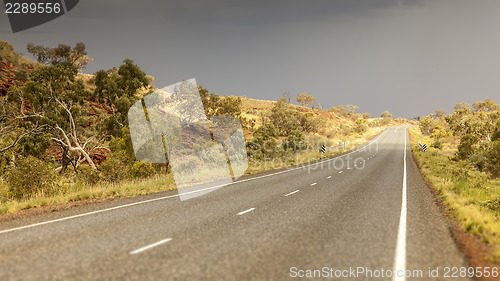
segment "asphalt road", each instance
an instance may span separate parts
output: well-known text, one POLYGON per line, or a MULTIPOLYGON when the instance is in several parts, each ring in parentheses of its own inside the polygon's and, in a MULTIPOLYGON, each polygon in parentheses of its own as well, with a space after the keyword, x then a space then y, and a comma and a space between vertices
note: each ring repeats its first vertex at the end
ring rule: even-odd
POLYGON ((0 224, 0 280, 290 280, 313 273, 318 280, 322 276, 329 280, 469 280, 464 278, 444 278, 445 267, 466 266, 463 255, 457 248, 451 237, 447 222, 441 214, 412 160, 406 128, 389 128, 368 146, 337 158, 325 160, 320 164, 281 170, 249 177, 205 195, 181 203, 175 191, 130 199, 118 200, 4 223, 0 224), (388 275, 388 270, 393 274, 404 272, 415 277, 402 278, 378 277, 388 275), (429 277, 429 269, 439 268, 439 278, 429 277))

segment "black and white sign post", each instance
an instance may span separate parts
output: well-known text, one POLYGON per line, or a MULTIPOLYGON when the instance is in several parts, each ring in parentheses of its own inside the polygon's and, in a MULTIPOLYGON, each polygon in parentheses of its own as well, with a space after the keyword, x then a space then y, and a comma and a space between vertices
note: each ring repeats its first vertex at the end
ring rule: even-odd
POLYGON ((422 144, 420 140, 418 143, 419 148, 423 151, 426 152, 427 150, 427 146, 426 144, 422 144))
POLYGON ((324 153, 326 153, 326 146, 324 145, 322 145, 320 149, 321 154, 321 158, 322 158, 324 153))

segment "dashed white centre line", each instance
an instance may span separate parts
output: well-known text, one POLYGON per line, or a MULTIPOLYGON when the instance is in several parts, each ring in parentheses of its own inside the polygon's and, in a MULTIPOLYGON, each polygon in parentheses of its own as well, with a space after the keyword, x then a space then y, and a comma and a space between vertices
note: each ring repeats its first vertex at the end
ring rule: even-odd
MULTIPOLYGON (((0 235, 7 233, 26 229, 65 221, 92 215, 99 214, 116 210, 149 203, 167 199, 179 197, 179 194, 175 194, 136 202, 126 204, 84 213, 41 222, 22 226, 8 229, 0 230, 0 235)), ((286 173, 294 170, 303 169, 303 167, 297 167, 295 168, 287 169, 282 171, 264 175, 249 178, 233 182, 232 184, 237 184, 241 183, 255 180, 263 178, 270 177, 280 174, 286 173)), ((383 136, 391 130, 386 129, 376 138, 365 145, 363 145, 349 152, 346 156, 354 153, 376 142, 383 136)), ((191 191, 183 194, 194 194, 202 192, 229 185, 227 184, 221 184, 223 185, 212 186, 198 190, 191 191)), ((320 163, 328 162, 336 159, 340 159, 345 156, 338 156, 333 158, 323 160, 320 163)))
POLYGON ((256 209, 254 208, 250 208, 250 209, 237 213, 237 215, 243 215, 244 214, 252 211, 256 209))
POLYGON ((341 171, 339 171, 339 174, 343 172, 341 171))
POLYGON ((144 247, 138 249, 130 252, 131 255, 137 254, 152 248, 168 242, 172 240, 171 238, 167 238, 167 239, 162 240, 144 247))
POLYGON ((300 191, 301 190, 296 190, 294 191, 289 193, 284 196, 286 197, 296 193, 300 191))
MULTIPOLYGON (((402 196, 402 203, 400 219, 397 240, 395 257, 394 266, 394 272, 406 272, 406 246, 407 212, 407 166, 406 153, 407 147, 406 143, 407 139, 406 136, 407 134, 405 130, 404 151, 403 179, 402 196)), ((394 281, 405 281, 406 279, 404 274, 401 276, 394 275, 392 279, 394 281)))
POLYGON ((314 186, 318 183, 312 183, 311 186, 314 186))
POLYGON ((328 176, 327 179, 329 179, 333 176, 328 176))

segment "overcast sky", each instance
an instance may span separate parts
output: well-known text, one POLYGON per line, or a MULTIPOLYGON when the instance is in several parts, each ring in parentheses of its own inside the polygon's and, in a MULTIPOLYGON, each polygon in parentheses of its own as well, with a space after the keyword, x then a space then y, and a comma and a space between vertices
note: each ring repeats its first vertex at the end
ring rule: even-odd
POLYGON ((369 112, 376 116, 386 109, 396 116, 410 117, 427 115, 437 109, 451 110, 454 104, 464 101, 469 102, 490 98, 500 103, 500 1, 424 0, 399 1, 395 0, 372 0, 304 1, 300 0, 268 1, 185 0, 181 1, 149 0, 134 1, 112 0, 82 0, 71 12, 57 19, 29 30, 13 34, 5 14, 0 13, 0 40, 10 41, 24 55, 28 41, 53 47, 60 43, 71 45, 81 41, 86 44, 89 55, 94 59, 83 72, 90 73, 120 65, 125 58, 131 58, 148 74, 155 77, 158 88, 186 79, 196 78, 198 83, 213 92, 223 95, 242 95, 252 98, 275 100, 281 98, 283 92, 289 92, 294 96, 304 91, 315 96, 324 107, 349 104, 359 105, 359 112, 369 112))

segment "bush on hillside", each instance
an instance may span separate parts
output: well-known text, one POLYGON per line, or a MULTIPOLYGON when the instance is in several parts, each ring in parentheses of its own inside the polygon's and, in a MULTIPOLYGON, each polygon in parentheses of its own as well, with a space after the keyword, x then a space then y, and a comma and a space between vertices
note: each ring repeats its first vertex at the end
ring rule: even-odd
POLYGON ((466 134, 461 138, 460 143, 458 146, 458 150, 456 154, 456 157, 460 160, 465 160, 469 158, 470 156, 474 154, 475 148, 474 150, 474 145, 478 143, 478 139, 477 137, 470 134, 466 134))
POLYGON ((6 180, 9 186, 9 192, 12 197, 18 199, 29 198, 37 194, 42 194, 51 193, 54 189, 58 177, 53 167, 49 164, 37 158, 31 156, 18 158, 15 162, 14 165, 6 174, 6 180))
POLYGON ((77 179, 87 185, 93 185, 97 184, 100 180, 100 176, 98 172, 98 171, 87 165, 81 165, 78 169, 77 179))
POLYGON ((500 177, 500 140, 496 140, 492 145, 490 149, 488 150, 486 155, 487 163, 487 167, 488 171, 492 176, 496 178, 500 177))
POLYGON ((151 163, 149 163, 138 161, 134 162, 134 163, 130 169, 130 176, 133 178, 147 178, 154 175, 156 171, 154 167, 151 163))
POLYGON ((431 144, 431 147, 438 149, 442 149, 443 146, 441 142, 442 141, 436 140, 431 144))
POLYGON ((127 159, 125 153, 112 153, 99 167, 103 180, 110 182, 115 182, 120 181, 128 177, 130 168, 130 163, 127 159))
POLYGON ((247 155, 253 160, 262 160, 265 158, 275 157, 277 152, 277 148, 278 142, 276 138, 277 134, 277 131, 273 124, 268 124, 258 128, 254 133, 253 138, 246 143, 247 149, 247 155))
POLYGON ((307 148, 307 144, 305 140, 304 135, 301 131, 297 130, 293 130, 289 135, 283 142, 283 149, 285 150, 298 151, 303 150, 307 148))

